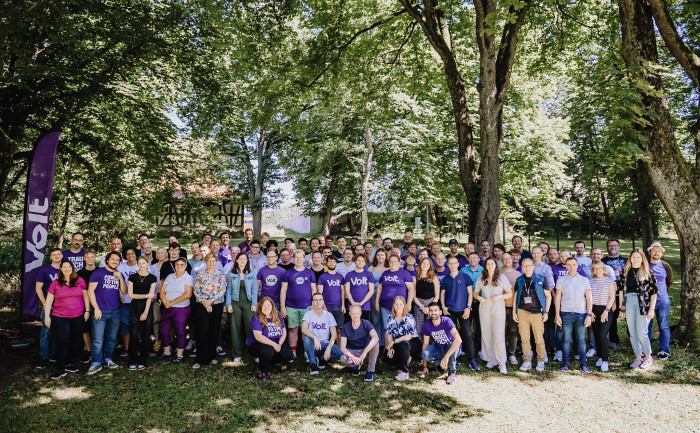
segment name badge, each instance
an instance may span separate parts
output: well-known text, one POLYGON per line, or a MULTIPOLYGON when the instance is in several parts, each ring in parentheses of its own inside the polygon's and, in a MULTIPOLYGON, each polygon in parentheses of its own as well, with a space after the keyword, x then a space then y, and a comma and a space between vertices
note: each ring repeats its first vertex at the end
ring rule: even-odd
POLYGON ((532 298, 530 296, 526 296, 525 298, 524 296, 524 303, 528 304, 531 303, 532 303, 532 298))

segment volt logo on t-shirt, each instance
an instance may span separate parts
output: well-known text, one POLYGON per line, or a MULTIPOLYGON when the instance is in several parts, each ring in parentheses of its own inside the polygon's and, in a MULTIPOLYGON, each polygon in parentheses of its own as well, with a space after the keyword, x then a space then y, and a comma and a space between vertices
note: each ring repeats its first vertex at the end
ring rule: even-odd
POLYGON ((367 277, 364 277, 360 278, 350 278, 350 281, 352 285, 356 286, 367 285, 368 283, 367 277))
POLYGON ((341 281, 339 280, 334 280, 328 279, 330 280, 326 280, 324 285, 331 287, 340 287, 341 285, 341 281))
POLYGON ((277 276, 275 275, 268 275, 265 280, 266 285, 269 286, 273 286, 277 284, 278 280, 277 276))
POLYGON ((326 323, 315 323, 315 322, 311 324, 312 329, 317 330, 326 330, 326 323))
POLYGON ((305 283, 308 279, 308 277, 304 277, 300 276, 298 278, 297 276, 295 280, 297 285, 301 285, 305 283))
POLYGON ((388 275, 384 277, 384 281, 389 282, 398 282, 399 280, 398 275, 388 275))

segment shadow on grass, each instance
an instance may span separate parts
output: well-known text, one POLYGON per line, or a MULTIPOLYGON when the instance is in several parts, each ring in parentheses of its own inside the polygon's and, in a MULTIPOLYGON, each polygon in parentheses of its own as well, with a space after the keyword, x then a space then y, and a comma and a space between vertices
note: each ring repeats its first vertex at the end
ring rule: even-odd
POLYGON ((424 430, 436 425, 456 423, 484 413, 430 387, 430 392, 396 383, 389 371, 371 383, 364 383, 361 377, 352 377, 344 370, 330 367, 319 376, 310 377, 305 369, 274 373, 269 381, 261 382, 254 378, 253 364, 234 366, 225 364, 194 371, 188 365, 174 367, 160 365, 142 372, 134 372, 123 369, 105 370, 93 376, 87 376, 84 371, 70 375, 58 381, 50 381, 48 372, 37 373, 32 367, 24 366, 5 378, 0 396, 0 431, 39 431, 53 428, 62 431, 175 431, 327 430, 378 430, 387 431, 424 430), (2 422, 12 422, 3 428, 2 422))

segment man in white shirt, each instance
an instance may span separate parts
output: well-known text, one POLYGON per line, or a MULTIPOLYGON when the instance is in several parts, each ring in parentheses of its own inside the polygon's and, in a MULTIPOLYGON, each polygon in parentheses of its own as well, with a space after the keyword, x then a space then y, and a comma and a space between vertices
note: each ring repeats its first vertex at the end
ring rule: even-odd
POLYGON ((324 369, 327 361, 331 359, 339 359, 342 353, 339 347, 335 342, 337 341, 337 323, 333 315, 324 308, 324 299, 322 293, 315 293, 312 298, 312 309, 306 312, 302 320, 302 328, 304 348, 310 365, 310 374, 315 375, 319 374, 319 369, 324 369))

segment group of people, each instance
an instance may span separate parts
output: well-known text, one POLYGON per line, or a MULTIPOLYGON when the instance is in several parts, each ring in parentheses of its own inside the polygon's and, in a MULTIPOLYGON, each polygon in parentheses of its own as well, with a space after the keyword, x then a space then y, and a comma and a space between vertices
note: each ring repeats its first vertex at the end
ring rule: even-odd
POLYGON ((530 251, 523 249, 521 236, 512 237, 510 250, 501 244, 467 242, 461 255, 457 239, 449 240, 447 252, 427 233, 421 249, 407 231, 400 246, 378 234, 364 244, 355 237, 286 238, 283 246, 264 232, 258 241, 249 228, 239 246, 230 245, 231 235, 227 230, 214 237, 209 234, 190 245, 191 258, 173 236, 167 246, 154 250, 146 233, 138 237, 139 248, 123 247, 120 238, 111 239, 110 250, 98 265, 94 249, 83 249, 84 235, 73 233, 70 250, 51 249, 50 264, 41 269, 36 284, 42 323, 39 368, 45 368, 52 357, 58 363, 54 379, 75 371, 81 343, 90 350, 88 375, 116 365, 114 351, 120 335, 130 370, 145 370, 151 352, 163 350, 155 362, 181 365, 188 350, 194 358, 193 369, 217 363, 217 355, 225 355, 222 343, 224 312, 229 314, 232 361, 240 362, 246 349, 259 365, 258 378, 266 381, 273 364, 293 362, 302 351, 311 375, 318 375, 333 358, 347 366, 358 376, 366 363, 364 381, 373 381, 378 357, 397 368, 396 381, 408 380, 412 359, 421 360, 419 375, 427 375, 429 363, 447 373, 446 383, 454 383, 458 362, 464 362, 473 370, 480 371, 479 360, 507 375, 507 363, 518 365, 518 347, 523 355, 519 369, 543 371, 551 356, 565 372, 571 367, 571 345, 582 372, 590 372, 588 361, 597 355, 600 371, 609 371, 609 348, 619 345, 618 317, 625 319, 635 357, 630 367, 645 369, 652 365, 651 322, 657 317, 660 333, 658 359, 670 357, 669 299, 668 290, 673 281, 671 268, 662 258, 665 250, 657 241, 646 252, 635 248, 626 259, 620 256, 620 242, 614 238, 607 241, 607 256, 594 247, 586 257, 584 242, 574 243, 574 254, 565 248, 560 251, 543 242, 530 251))

